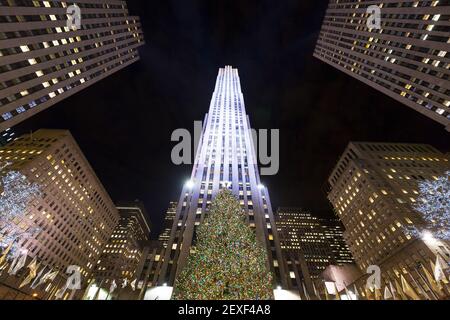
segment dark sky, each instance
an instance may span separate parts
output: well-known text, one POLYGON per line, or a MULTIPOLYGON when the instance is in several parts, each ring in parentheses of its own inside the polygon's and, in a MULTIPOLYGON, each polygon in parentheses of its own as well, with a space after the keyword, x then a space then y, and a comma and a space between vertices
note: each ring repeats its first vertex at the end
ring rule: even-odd
POLYGON ((128 0, 130 13, 141 17, 147 44, 140 49, 141 61, 109 77, 43 112, 14 128, 19 133, 44 128, 69 129, 72 133, 114 201, 141 199, 145 204, 157 233, 169 201, 178 199, 184 181, 189 178, 191 168, 187 166, 177 167, 171 163, 170 154, 174 144, 170 140, 172 131, 179 128, 193 129, 193 121, 202 119, 208 109, 218 69, 226 64, 239 68, 247 111, 253 128, 280 128, 281 142, 281 164, 278 176, 261 178, 270 190, 274 211, 279 206, 300 206, 320 216, 329 216, 333 213, 326 199, 326 179, 349 141, 418 142, 431 144, 445 151, 449 151, 448 134, 442 126, 312 57, 315 44, 328 1, 272 0, 249 1, 241 0, 187 0, 173 1, 128 0))

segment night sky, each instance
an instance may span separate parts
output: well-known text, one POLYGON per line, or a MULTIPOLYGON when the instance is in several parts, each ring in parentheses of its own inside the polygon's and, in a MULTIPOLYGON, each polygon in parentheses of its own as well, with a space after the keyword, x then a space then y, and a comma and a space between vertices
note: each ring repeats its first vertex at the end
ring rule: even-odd
POLYGON ((328 1, 272 0, 248 1, 194 0, 174 1, 128 0, 130 13, 141 17, 146 43, 140 50, 141 61, 111 76, 24 122, 13 129, 19 134, 42 128, 70 129, 75 138, 114 201, 140 199, 144 201, 157 235, 169 201, 178 199, 183 184, 190 176, 191 166, 173 166, 170 156, 174 144, 170 140, 172 131, 180 127, 193 130, 193 121, 203 119, 209 105, 219 67, 231 65, 239 69, 246 106, 253 127, 259 129, 280 129, 281 148, 280 171, 277 176, 261 178, 269 188, 274 211, 279 206, 300 206, 319 216, 332 216, 333 212, 326 198, 327 178, 349 141, 415 142, 432 144, 443 151, 449 151, 449 136, 444 127, 413 110, 389 98, 313 57, 313 52, 328 1))

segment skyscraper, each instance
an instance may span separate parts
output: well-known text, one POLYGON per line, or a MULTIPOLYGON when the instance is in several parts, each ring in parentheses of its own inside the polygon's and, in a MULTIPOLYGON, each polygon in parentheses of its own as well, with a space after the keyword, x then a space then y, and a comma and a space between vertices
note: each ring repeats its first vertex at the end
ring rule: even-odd
POLYGON ((177 207, 177 202, 170 202, 170 203, 165 215, 163 229, 158 238, 158 239, 161 243, 162 248, 167 248, 174 220, 175 220, 176 213, 177 207))
POLYGON ((409 277, 408 282, 414 280, 412 285, 419 291, 427 286, 417 266, 423 265, 432 273, 430 261, 433 262, 439 256, 446 261, 450 261, 450 243, 428 237, 423 239, 412 237, 407 227, 421 223, 421 218, 414 208, 419 192, 418 183, 422 180, 433 180, 450 169, 449 159, 445 155, 429 145, 417 144, 383 143, 365 143, 351 142, 340 159, 329 178, 330 191, 328 197, 345 228, 344 237, 359 267, 364 274, 370 265, 380 265, 384 281, 399 281, 401 275, 409 277))
POLYGON ((176 276, 183 267, 191 250, 195 250, 196 229, 204 220, 213 199, 222 188, 229 188, 239 200, 242 207, 246 213, 246 221, 255 230, 257 238, 267 249, 270 267, 279 285, 286 285, 284 269, 281 258, 281 252, 270 201, 268 190, 262 185, 260 180, 249 119, 246 114, 244 101, 238 71, 229 65, 219 71, 209 110, 203 128, 190 180, 183 187, 177 207, 175 220, 171 231, 169 244, 165 254, 160 283, 173 284, 176 276))
POLYGON ((130 16, 125 1, 109 0, 99 1, 95 0, 73 1, 0 1, 0 132, 9 128, 106 77, 139 59, 137 48, 144 44, 139 18, 130 16), (76 2, 81 11, 81 25, 79 30, 67 27, 67 9, 76 2))
POLYGON ((149 240, 150 236, 150 227, 145 209, 142 203, 138 202, 125 202, 119 204, 117 207, 120 217, 118 224, 103 250, 96 267, 95 278, 97 282, 107 284, 114 280, 118 285, 126 281, 130 283, 135 279, 138 266, 142 258, 144 248, 149 240))
POLYGON ((92 273, 104 246, 108 241, 119 220, 119 214, 114 204, 69 131, 61 130, 39 130, 31 134, 26 134, 16 139, 0 149, 0 163, 2 167, 7 164, 6 170, 12 170, 17 171, 27 177, 29 181, 38 184, 41 190, 40 195, 29 204, 23 217, 13 222, 20 226, 32 228, 38 228, 38 232, 32 236, 18 239, 17 244, 29 257, 38 259, 40 266, 48 269, 59 270, 61 274, 65 274, 67 267, 71 265, 79 266, 85 284, 92 273))
POLYGON ((371 0, 346 1, 330 0, 314 54, 319 59, 440 123, 450 132, 450 85, 449 81, 450 35, 450 25, 446 17, 450 14, 450 5, 448 1, 420 1, 398 0, 380 4, 381 12, 380 29, 371 28, 370 20, 374 17, 367 11, 368 7, 379 4, 371 0))
POLYGON ((337 220, 333 219, 320 219, 299 208, 284 208, 278 208, 275 218, 284 260, 290 280, 289 285, 293 288, 303 290, 302 283, 310 290, 309 294, 313 294, 312 285, 312 280, 317 278, 329 265, 337 265, 350 264, 354 262, 350 251, 343 238, 343 228, 337 220))

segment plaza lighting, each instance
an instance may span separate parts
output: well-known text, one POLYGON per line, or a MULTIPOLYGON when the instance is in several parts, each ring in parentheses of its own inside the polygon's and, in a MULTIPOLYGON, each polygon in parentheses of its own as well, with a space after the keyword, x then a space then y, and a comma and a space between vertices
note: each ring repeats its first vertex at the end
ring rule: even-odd
POLYGON ((194 187, 195 184, 194 181, 190 180, 188 180, 187 182, 186 180, 185 187, 190 190, 194 187))

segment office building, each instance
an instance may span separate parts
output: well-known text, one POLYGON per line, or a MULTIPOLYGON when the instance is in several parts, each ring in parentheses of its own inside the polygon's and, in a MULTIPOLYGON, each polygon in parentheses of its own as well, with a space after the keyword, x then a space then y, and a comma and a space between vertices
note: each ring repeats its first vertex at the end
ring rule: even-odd
POLYGON ((315 293, 312 283, 329 265, 341 265, 355 263, 343 237, 343 228, 336 219, 320 219, 299 208, 283 208, 278 208, 275 218, 280 241, 281 248, 290 280, 290 288, 303 290, 303 286, 307 289, 310 296, 315 293))
POLYGON ((378 3, 370 0, 348 1, 330 0, 314 54, 315 57, 323 61, 443 125, 450 132, 450 86, 449 79, 450 37, 450 24, 447 18, 450 13, 450 3, 446 1, 419 1, 399 0, 378 3), (375 4, 381 8, 380 25, 379 30, 371 23, 374 17, 367 8, 375 4))
POLYGON ((98 284, 102 283, 108 286, 113 280, 119 285, 126 283, 130 283, 135 279, 138 266, 142 258, 144 248, 149 240, 150 236, 150 226, 145 208, 141 202, 136 201, 134 202, 126 202, 120 203, 117 207, 120 217, 119 222, 104 249, 96 267, 95 280, 98 284))
POLYGON ((163 229, 158 238, 159 242, 160 241, 163 248, 167 248, 169 240, 170 240, 170 234, 172 229, 176 214, 177 207, 178 203, 176 202, 170 202, 169 206, 166 212, 166 214, 164 220, 163 229))
POLYGON ((56 1, 16 1, 0 0, 0 132, 9 128, 125 67, 139 59, 137 48, 144 44, 143 35, 138 17, 130 16, 125 1, 110 0, 56 1), (76 3, 81 12, 81 24, 79 29, 68 27, 68 8, 76 3))

